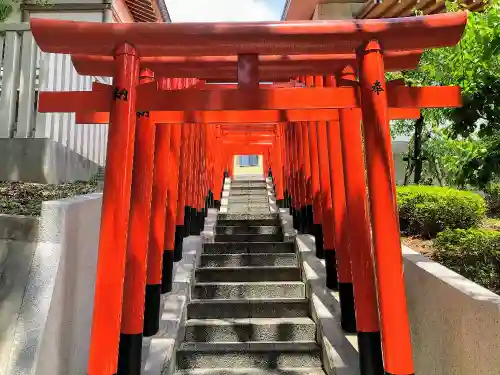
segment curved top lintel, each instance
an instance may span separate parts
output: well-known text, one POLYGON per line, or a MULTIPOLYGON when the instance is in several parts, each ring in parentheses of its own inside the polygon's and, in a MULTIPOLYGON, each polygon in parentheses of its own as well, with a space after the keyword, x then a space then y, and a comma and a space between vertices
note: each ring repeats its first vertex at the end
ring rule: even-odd
POLYGON ((31 18, 31 30, 42 52, 112 56, 117 46, 127 42, 134 46, 141 57, 168 56, 228 56, 240 53, 255 53, 264 55, 289 54, 316 54, 353 53, 363 43, 371 39, 377 39, 385 50, 411 50, 451 46, 456 44, 460 39, 467 21, 467 12, 457 12, 425 16, 379 19, 293 22, 219 23, 132 23, 118 24, 68 21, 31 18))

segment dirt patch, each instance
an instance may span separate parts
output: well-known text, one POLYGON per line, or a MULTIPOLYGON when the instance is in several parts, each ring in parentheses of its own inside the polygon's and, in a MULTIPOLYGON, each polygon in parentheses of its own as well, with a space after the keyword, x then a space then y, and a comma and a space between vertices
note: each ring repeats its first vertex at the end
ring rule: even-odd
POLYGON ((46 201, 57 200, 90 193, 95 192, 97 188, 97 180, 93 179, 89 181, 80 181, 69 183, 54 185, 20 182, 0 182, 0 213, 14 215, 39 216, 41 212, 42 201, 46 201))
POLYGON ((431 257, 433 250, 433 245, 432 240, 429 240, 423 239, 419 237, 402 237, 402 242, 407 246, 413 250, 418 252, 428 257, 431 257))

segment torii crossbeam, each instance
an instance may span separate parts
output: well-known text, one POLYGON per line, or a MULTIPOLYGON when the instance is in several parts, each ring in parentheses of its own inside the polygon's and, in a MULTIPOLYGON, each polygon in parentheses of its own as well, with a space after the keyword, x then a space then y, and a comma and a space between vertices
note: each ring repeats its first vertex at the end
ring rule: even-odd
MULTIPOLYGON (((315 22, 273 22, 230 24, 108 24, 31 19, 31 31, 42 52, 110 57, 114 59, 113 86, 95 85, 91 93, 43 93, 40 97, 40 112, 109 112, 109 134, 95 295, 94 313, 88 375, 110 375, 116 373, 129 212, 136 112, 172 112, 209 111, 273 111, 304 110, 337 110, 341 112, 355 109, 361 112, 365 131, 376 276, 385 372, 391 375, 409 375, 414 373, 410 335, 404 287, 399 230, 396 213, 392 154, 390 150, 389 109, 444 107, 460 105, 460 90, 453 87, 410 88, 385 84, 385 57, 402 50, 413 54, 428 48, 453 46, 459 41, 466 23, 467 14, 462 12, 427 16, 392 19, 315 22), (287 88, 259 89, 259 59, 266 65, 264 55, 339 55, 355 56, 359 77, 359 87, 287 88), (229 56, 236 60, 239 89, 218 90, 203 88, 188 90, 164 91, 155 83, 138 84, 139 71, 148 58, 151 65, 166 57, 191 57, 229 56), (249 70, 239 70, 240 60, 249 70)), ((305 59, 294 67, 289 62, 283 70, 269 62, 269 74, 281 80, 305 74, 305 59)), ((230 61, 232 68, 215 70, 214 77, 205 74, 206 79, 234 77, 234 62, 230 61)), ((312 75, 325 67, 310 56, 315 65, 312 75)), ((190 75, 198 77, 205 71, 202 67, 190 75)), ((344 66, 332 63, 332 74, 344 66)), ((200 144, 202 136, 198 134, 196 144, 200 144)))

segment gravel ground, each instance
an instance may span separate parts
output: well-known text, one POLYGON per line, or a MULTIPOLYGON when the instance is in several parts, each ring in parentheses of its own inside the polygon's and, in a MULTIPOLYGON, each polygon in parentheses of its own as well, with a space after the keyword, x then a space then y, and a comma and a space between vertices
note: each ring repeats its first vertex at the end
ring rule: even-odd
POLYGON ((32 216, 39 216, 41 211, 41 206, 43 201, 56 200, 89 193, 95 192, 97 188, 97 181, 94 179, 90 181, 83 181, 54 185, 20 182, 0 182, 0 213, 4 214, 32 216))

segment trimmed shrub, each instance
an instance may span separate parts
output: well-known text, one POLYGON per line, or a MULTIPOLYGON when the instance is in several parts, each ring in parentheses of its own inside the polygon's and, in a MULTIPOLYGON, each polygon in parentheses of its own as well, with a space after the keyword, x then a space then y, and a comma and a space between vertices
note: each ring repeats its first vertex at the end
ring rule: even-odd
POLYGON ((413 185, 415 186, 405 186, 397 188, 397 196, 400 224, 401 231, 409 235, 419 235, 425 238, 433 238, 440 232, 446 229, 465 229, 477 227, 485 217, 486 205, 484 199, 478 194, 446 187, 413 185))
POLYGON ((500 217, 500 183, 495 183, 488 186, 485 191, 485 197, 488 209, 489 215, 496 217, 500 217))
POLYGON ((487 288, 496 293, 500 293, 500 232, 498 231, 483 229, 457 229, 453 230, 447 230, 438 234, 434 242, 435 250, 432 255, 433 259, 463 276, 487 288))

